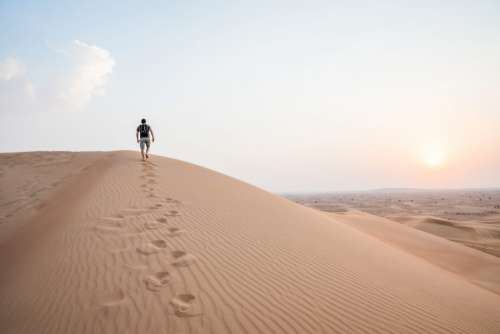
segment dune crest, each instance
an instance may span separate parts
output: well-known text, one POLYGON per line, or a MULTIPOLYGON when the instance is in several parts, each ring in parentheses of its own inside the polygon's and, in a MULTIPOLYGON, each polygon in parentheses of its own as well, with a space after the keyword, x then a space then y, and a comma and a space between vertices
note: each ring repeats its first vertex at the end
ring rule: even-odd
POLYGON ((0 154, 2 169, 0 179, 1 191, 0 258, 0 333, 405 333, 500 333, 500 296, 447 270, 314 210, 296 204, 234 179, 198 166, 171 159, 154 156, 150 162, 141 163, 136 152, 86 153, 41 153, 0 154), (56 185, 46 191, 36 192, 37 187, 48 180, 56 185), (24 197, 27 191, 35 194, 36 201, 24 197))

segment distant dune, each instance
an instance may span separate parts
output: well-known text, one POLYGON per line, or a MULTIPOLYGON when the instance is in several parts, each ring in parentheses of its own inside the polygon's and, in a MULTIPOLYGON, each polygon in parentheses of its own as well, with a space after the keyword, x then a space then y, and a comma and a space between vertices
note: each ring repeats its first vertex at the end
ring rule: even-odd
MULTIPOLYGON (((500 294, 494 275, 498 267, 497 258, 397 224, 391 224, 354 212, 330 215, 297 204, 216 172, 180 161, 156 156, 149 162, 142 164, 136 152, 78 153, 57 152, 0 154, 0 333, 332 333, 500 333, 500 294), (392 230, 395 225, 405 231, 392 230)), ((438 226, 450 227, 446 223, 434 222, 438 226)))
POLYGON ((353 210, 361 211, 385 218, 467 246, 495 256, 500 257, 500 191, 493 188, 487 189, 431 190, 416 190, 377 192, 350 192, 342 193, 289 195, 289 198, 298 203, 327 212, 338 213, 353 210))
POLYGON ((500 258, 500 230, 498 227, 500 219, 496 218, 490 222, 486 220, 455 221, 429 216, 412 216, 408 217, 394 217, 394 220, 402 222, 404 224, 429 233, 463 244, 500 258))

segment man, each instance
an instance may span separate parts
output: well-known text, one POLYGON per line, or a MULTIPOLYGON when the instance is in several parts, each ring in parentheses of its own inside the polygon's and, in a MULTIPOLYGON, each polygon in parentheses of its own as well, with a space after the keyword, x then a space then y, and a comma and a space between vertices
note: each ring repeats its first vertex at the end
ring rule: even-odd
POLYGON ((137 143, 140 143, 141 154, 142 156, 143 161, 144 161, 149 158, 150 140, 149 132, 150 134, 151 132, 151 139, 153 143, 154 141, 154 135, 153 131, 150 126, 146 123, 146 119, 143 118, 141 121, 141 124, 137 127, 136 134, 137 143), (144 146, 146 146, 146 152, 144 155, 144 146))

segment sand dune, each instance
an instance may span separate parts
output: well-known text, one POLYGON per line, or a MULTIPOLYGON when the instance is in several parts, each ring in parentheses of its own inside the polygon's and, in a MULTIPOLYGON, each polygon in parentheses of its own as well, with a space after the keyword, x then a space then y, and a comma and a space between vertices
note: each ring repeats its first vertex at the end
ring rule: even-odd
MULTIPOLYGON (((420 231, 387 219, 356 210, 352 210, 343 215, 327 213, 337 221, 343 222, 388 244, 410 253, 451 272, 455 273, 460 277, 500 295, 500 258, 476 250, 437 236, 438 232, 432 230, 432 234, 420 232, 422 231, 428 232, 429 227, 420 231)), ((455 227, 455 223, 436 218, 417 219, 422 224, 434 224, 438 226, 439 232, 447 235, 457 233, 454 229, 464 233, 471 233, 467 227, 455 227), (439 229, 442 227, 453 230, 451 232, 439 229)))
POLYGON ((393 189, 392 190, 342 193, 289 195, 288 197, 298 203, 327 212, 339 213, 354 210, 365 212, 395 221, 414 228, 467 246, 495 256, 500 257, 500 189, 472 189, 438 190, 393 189))
POLYGON ((483 220, 455 221, 429 216, 417 216, 402 217, 395 217, 395 220, 419 230, 427 232, 468 246, 482 251, 500 258, 500 219, 494 219, 490 221, 483 220))
MULTIPOLYGON (((500 297, 485 279, 475 282, 466 270, 453 272, 421 256, 341 221, 207 169, 175 160, 155 156, 150 163, 140 163, 136 152, 86 153, 43 153, 0 154, 0 269, 0 333, 500 333, 500 297)), ((449 244, 442 244, 439 252, 456 252, 449 244)), ((417 238, 413 246, 425 248, 428 244, 417 238)), ((379 224, 380 233, 391 232, 379 224)))

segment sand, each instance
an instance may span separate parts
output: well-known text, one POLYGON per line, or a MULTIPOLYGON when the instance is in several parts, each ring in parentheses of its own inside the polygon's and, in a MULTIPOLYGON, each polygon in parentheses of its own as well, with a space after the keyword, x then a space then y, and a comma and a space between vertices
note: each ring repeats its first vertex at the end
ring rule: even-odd
POLYGON ((469 248, 441 237, 437 237, 434 233, 427 233, 395 222, 387 219, 356 210, 351 210, 344 214, 333 213, 328 214, 338 222, 342 222, 382 241, 419 257, 442 268, 455 273, 460 277, 500 295, 500 258, 486 254, 478 250, 469 248))
POLYGON ((355 226, 356 214, 352 213, 352 224, 345 221, 350 214, 337 218, 297 204, 234 179, 192 164, 156 156, 148 163, 140 162, 137 152, 71 153, 39 153, 0 154, 0 333, 500 333, 500 297, 487 269, 476 283, 459 264, 464 246, 448 242, 440 245, 439 252, 459 253, 452 260, 458 262, 452 269, 441 266, 410 249, 429 246, 429 241, 403 234, 415 243, 409 248, 396 245, 394 239, 385 240, 377 235, 396 233, 374 219, 371 234, 355 226))
POLYGON ((328 212, 344 213, 352 209, 376 215, 449 240, 481 251, 495 256, 500 257, 500 189, 427 190, 404 189, 388 190, 323 194, 293 195, 288 197, 293 200, 304 205, 328 212))

